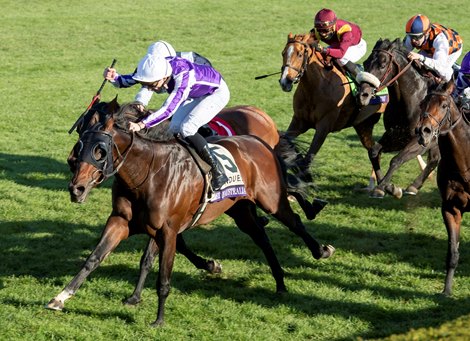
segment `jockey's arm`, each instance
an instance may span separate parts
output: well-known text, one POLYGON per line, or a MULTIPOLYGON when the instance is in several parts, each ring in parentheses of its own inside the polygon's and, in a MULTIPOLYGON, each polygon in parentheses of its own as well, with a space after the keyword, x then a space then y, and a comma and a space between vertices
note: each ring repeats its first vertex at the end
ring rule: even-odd
POLYGON ((424 56, 423 64, 427 67, 436 71, 440 75, 445 78, 446 73, 449 66, 447 61, 448 57, 449 43, 447 39, 443 33, 440 33, 435 39, 433 45, 435 51, 431 59, 425 55, 424 56))

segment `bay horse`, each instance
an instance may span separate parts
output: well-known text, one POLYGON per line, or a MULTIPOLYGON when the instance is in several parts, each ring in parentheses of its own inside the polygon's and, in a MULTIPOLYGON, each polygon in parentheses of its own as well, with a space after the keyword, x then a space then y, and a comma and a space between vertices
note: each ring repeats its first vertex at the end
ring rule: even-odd
MULTIPOLYGON (((280 142, 280 138, 284 139, 284 136, 280 137, 276 124, 268 114, 256 106, 240 105, 234 107, 224 108, 216 117, 218 121, 213 122, 215 127, 222 122, 229 125, 220 130, 227 136, 227 130, 231 130, 236 135, 253 135, 259 137, 271 147, 275 148, 280 142)), ((115 113, 119 110, 124 110, 126 114, 139 119, 145 116, 145 112, 140 112, 135 104, 131 103, 121 107, 117 101, 117 96, 112 102, 98 102, 92 106, 77 126, 79 137, 86 130, 98 122, 104 123, 108 115, 115 113)), ((141 301, 141 295, 147 275, 150 271, 158 253, 158 248, 153 238, 149 238, 149 241, 141 258, 139 276, 134 290, 131 296, 124 300, 124 304, 135 305, 141 301)), ((223 270, 221 264, 213 259, 204 259, 188 248, 182 234, 178 234, 177 239, 177 251, 186 257, 196 268, 204 270, 212 274, 219 273, 223 270)), ((314 219, 327 203, 323 200, 315 198, 311 204, 302 194, 294 191, 289 193, 296 199, 309 221, 314 219)), ((151 138, 156 138, 161 134, 165 135, 170 121, 165 121, 151 129, 145 130, 138 133, 151 138)), ((73 148, 67 160, 73 173, 77 157, 77 152, 73 148)), ((257 216, 258 222, 265 226, 268 222, 268 218, 264 216, 257 216)))
POLYGON ((420 144, 427 146, 433 143, 437 140, 441 156, 437 172, 437 182, 441 197, 441 212, 447 232, 448 237, 446 263, 446 274, 443 295, 452 296, 452 283, 459 259, 459 240, 461 225, 464 213, 470 211, 470 119, 458 109, 452 97, 454 83, 451 81, 438 87, 432 87, 422 103, 422 113, 417 128, 420 144))
POLYGON ((373 135, 373 128, 380 118, 380 104, 361 107, 357 105, 356 101, 346 76, 334 63, 324 60, 321 54, 315 51, 314 45, 319 43, 311 34, 299 34, 295 35, 289 34, 284 48, 282 52, 283 62, 280 80, 280 85, 283 91, 290 92, 294 84, 298 84, 293 97, 293 116, 286 132, 287 136, 296 137, 311 129, 315 129, 315 133, 305 157, 303 169, 308 169, 324 142, 329 133, 339 131, 349 127, 354 128, 363 146, 370 151, 374 144, 373 135))
POLYGON ((69 184, 69 190, 72 202, 82 203, 86 200, 91 190, 107 178, 114 176, 113 189, 113 210, 107 221, 99 243, 87 259, 81 270, 63 290, 47 304, 48 309, 63 310, 65 301, 74 295, 84 281, 117 246, 121 241, 132 235, 145 233, 155 240, 159 251, 159 267, 157 283, 158 306, 156 319, 152 325, 156 326, 164 324, 164 306, 170 290, 170 282, 177 243, 177 236, 193 225, 207 224, 225 212, 232 217, 239 229, 248 234, 263 251, 275 279, 277 292, 285 292, 284 274, 268 238, 263 225, 258 222, 255 211, 257 206, 273 216, 304 240, 315 259, 329 258, 334 252, 332 245, 321 245, 308 233, 300 218, 292 209, 287 198, 288 186, 300 192, 305 183, 298 181, 294 184, 288 181, 288 169, 296 165, 288 165, 286 160, 296 160, 298 156, 296 150, 274 150, 259 138, 248 135, 210 139, 211 143, 225 147, 233 156, 246 188, 246 195, 209 203, 198 220, 194 223, 193 218, 199 207, 205 184, 199 168, 186 148, 172 137, 159 140, 146 139, 127 130, 128 118, 121 111, 99 120, 88 129, 82 132, 79 140, 74 147, 78 156, 74 165, 74 174, 69 184))
POLYGON ((380 84, 378 89, 365 82, 361 83, 358 96, 361 105, 367 105, 374 95, 383 88, 388 87, 389 95, 389 102, 384 112, 383 119, 385 131, 383 135, 371 150, 371 157, 373 168, 376 174, 378 185, 371 194, 372 197, 382 198, 386 192, 400 198, 404 192, 401 188, 391 183, 392 174, 404 163, 420 155, 428 153, 427 164, 418 176, 405 190, 405 194, 416 195, 426 179, 437 166, 440 157, 439 150, 435 141, 424 147, 419 144, 414 130, 419 119, 420 113, 420 103, 425 98, 429 85, 434 84, 434 79, 419 72, 417 66, 409 61, 407 57, 408 51, 398 37, 394 41, 378 39, 370 55, 364 62, 365 71, 375 76, 380 84), (381 170, 380 159, 382 153, 399 152, 391 159, 389 167, 384 177, 381 170))

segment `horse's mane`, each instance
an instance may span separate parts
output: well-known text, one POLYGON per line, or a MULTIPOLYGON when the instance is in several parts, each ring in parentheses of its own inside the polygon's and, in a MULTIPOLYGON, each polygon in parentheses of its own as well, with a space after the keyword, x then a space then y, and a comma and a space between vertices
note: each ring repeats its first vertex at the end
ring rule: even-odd
POLYGON ((404 44, 402 39, 398 38, 397 38, 393 40, 385 39, 379 39, 376 43, 373 49, 373 50, 377 50, 396 51, 406 59, 408 54, 408 52, 404 44))
MULTIPOLYGON (((114 122, 115 125, 122 130, 129 132, 128 127, 128 122, 139 122, 146 116, 151 112, 147 111, 142 112, 137 109, 138 102, 132 102, 121 105, 118 111, 113 114, 114 122)), ((168 129, 169 121, 165 121, 149 129, 144 129, 137 133, 138 136, 144 139, 155 141, 168 141, 174 139, 174 135, 170 133, 168 129)))

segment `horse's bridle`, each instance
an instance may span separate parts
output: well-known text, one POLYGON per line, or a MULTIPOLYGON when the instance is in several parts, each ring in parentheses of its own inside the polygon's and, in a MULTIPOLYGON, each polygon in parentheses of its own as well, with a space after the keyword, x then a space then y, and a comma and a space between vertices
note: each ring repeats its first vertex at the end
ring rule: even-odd
POLYGON ((95 172, 100 172, 102 176, 97 177, 98 180, 93 180, 98 184, 109 178, 117 173, 126 160, 127 156, 133 145, 134 139, 134 133, 131 134, 131 142, 130 144, 123 153, 120 152, 111 134, 105 131, 100 130, 101 124, 98 123, 89 129, 83 132, 78 142, 80 147, 77 153, 77 162, 85 162, 92 165, 97 169, 95 172), (113 159, 113 147, 116 150, 118 155, 115 161, 113 159), (98 151, 101 156, 98 160, 96 157, 98 151), (121 160, 117 166, 113 164, 119 160, 121 160))
POLYGON ((462 112, 459 109, 459 115, 457 119, 452 123, 451 110, 451 102, 454 99, 449 95, 444 95, 441 93, 432 92, 427 95, 429 96, 440 96, 445 97, 448 103, 446 112, 443 118, 439 120, 427 111, 425 111, 422 113, 420 118, 421 120, 429 117, 429 118, 437 124, 437 129, 433 129, 431 139, 436 138, 441 135, 445 135, 451 131, 457 124, 463 116, 462 112), (444 131, 441 131, 442 127, 447 123, 449 123, 449 128, 444 131))
POLYGON ((388 64, 387 69, 385 73, 379 80, 381 85, 375 90, 376 93, 380 91, 394 83, 400 76, 410 68, 413 61, 410 61, 402 70, 399 64, 396 60, 394 56, 390 51, 382 49, 373 49, 373 52, 383 52, 390 56, 390 60, 388 64), (396 65, 398 72, 396 76, 395 76, 390 80, 386 83, 384 84, 385 79, 389 76, 393 69, 393 65, 396 65))
POLYGON ((301 44, 304 48, 303 58, 302 65, 300 69, 293 66, 288 63, 284 64, 281 69, 282 73, 286 67, 292 69, 297 72, 297 76, 291 81, 295 84, 297 84, 300 80, 303 75, 304 74, 308 64, 309 56, 308 50, 312 48, 307 44, 307 43, 299 41, 292 41, 287 43, 287 45, 296 44, 301 44))

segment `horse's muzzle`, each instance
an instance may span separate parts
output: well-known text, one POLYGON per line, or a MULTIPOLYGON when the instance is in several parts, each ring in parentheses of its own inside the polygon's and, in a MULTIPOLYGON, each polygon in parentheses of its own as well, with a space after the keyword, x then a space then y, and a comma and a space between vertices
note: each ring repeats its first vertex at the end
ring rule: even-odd
POLYGON ((293 82, 285 77, 283 79, 282 77, 279 81, 281 87, 284 92, 290 92, 292 90, 293 86, 293 82))

